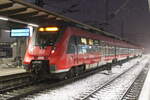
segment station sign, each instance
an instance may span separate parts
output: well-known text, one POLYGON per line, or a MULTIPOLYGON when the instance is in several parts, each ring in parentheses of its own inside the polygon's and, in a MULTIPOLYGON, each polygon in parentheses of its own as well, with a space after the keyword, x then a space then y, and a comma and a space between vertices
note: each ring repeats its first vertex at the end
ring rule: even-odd
POLYGON ((30 29, 28 28, 25 28, 21 29, 11 29, 10 34, 11 37, 29 37, 30 35, 30 29))

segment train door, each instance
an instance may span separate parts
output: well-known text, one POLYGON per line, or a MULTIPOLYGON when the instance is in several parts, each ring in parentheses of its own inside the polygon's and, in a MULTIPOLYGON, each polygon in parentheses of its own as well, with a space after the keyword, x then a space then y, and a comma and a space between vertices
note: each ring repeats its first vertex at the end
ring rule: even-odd
POLYGON ((73 38, 74 42, 74 47, 75 51, 74 56, 75 56, 74 63, 77 64, 78 64, 78 46, 77 37, 75 36, 73 36, 74 40, 73 38))
POLYGON ((103 41, 102 40, 100 46, 101 44, 101 61, 104 65, 105 61, 104 63, 105 59, 105 42, 103 41))
POLYGON ((78 54, 77 56, 78 52, 77 54, 77 48, 76 37, 75 36, 71 36, 69 40, 68 47, 68 53, 71 58, 73 61, 72 63, 76 65, 78 62, 78 54))
MULTIPOLYGON (((89 62, 89 57, 90 59, 89 55, 90 56, 88 52, 89 47, 87 43, 87 38, 83 37, 79 37, 77 38, 78 50, 78 62, 79 64, 83 64, 89 62)), ((92 45, 91 48, 92 50, 92 45)))
POLYGON ((116 60, 117 58, 117 49, 116 51, 117 46, 114 46, 114 54, 116 60))

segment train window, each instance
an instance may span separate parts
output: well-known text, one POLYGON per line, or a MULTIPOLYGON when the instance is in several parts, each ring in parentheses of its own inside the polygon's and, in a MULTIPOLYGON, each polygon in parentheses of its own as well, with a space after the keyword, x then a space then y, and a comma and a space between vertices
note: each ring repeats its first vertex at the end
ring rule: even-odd
POLYGON ((71 38, 69 40, 68 44, 68 48, 67 53, 75 53, 76 51, 76 37, 75 36, 71 36, 71 38))
POLYGON ((112 48, 110 44, 108 48, 109 48, 109 53, 108 53, 110 57, 112 54, 112 48))
POLYGON ((103 41, 101 41, 101 46, 100 44, 101 50, 102 57, 103 56, 105 56, 105 42, 103 41))
POLYGON ((104 40, 103 44, 104 52, 104 56, 107 56, 108 52, 107 44, 104 40))
POLYGON ((123 49, 123 54, 126 54, 126 48, 123 49))
POLYGON ((101 42, 99 39, 98 51, 101 52, 102 49, 101 42))
POLYGON ((89 45, 93 45, 93 40, 91 39, 89 39, 89 45))
POLYGON ((119 47, 116 47, 116 55, 120 54, 119 53, 119 47))
POLYGON ((128 54, 128 48, 124 48, 124 54, 128 54))
POLYGON ((83 44, 87 44, 87 39, 85 38, 81 38, 81 43, 83 44))
POLYGON ((107 46, 107 56, 110 56, 111 54, 111 48, 109 44, 107 46))
POLYGON ((99 45, 99 40, 94 40, 93 43, 94 41, 94 45, 99 45))
POLYGON ((49 34, 49 32, 38 32, 38 33, 35 39, 36 39, 36 44, 35 45, 45 46, 54 45, 55 42, 57 38, 58 34, 49 34))
POLYGON ((58 29, 58 27, 46 27, 44 28, 45 27, 37 29, 35 35, 33 35, 33 39, 34 43, 32 44, 43 47, 47 46, 51 46, 55 45, 56 42, 58 42, 63 34, 62 35, 64 28, 62 27, 58 29))
POLYGON ((120 46, 119 50, 119 54, 122 54, 122 48, 120 46))
POLYGON ((102 41, 101 44, 104 48, 106 46, 106 42, 104 41, 102 41))
POLYGON ((111 53, 111 55, 115 55, 115 48, 116 47, 112 46, 111 53))
POLYGON ((127 53, 126 52, 126 49, 124 47, 123 49, 123 54, 127 53))
POLYGON ((97 46, 93 45, 92 48, 92 52, 97 52, 97 46))
POLYGON ((109 44, 106 44, 106 56, 109 56, 110 50, 109 44))
POLYGON ((89 45, 88 47, 88 45, 84 45, 78 44, 78 53, 80 54, 84 54, 88 52, 89 45))
POLYGON ((99 45, 101 45, 101 41, 99 39, 99 45))
POLYGON ((102 50, 102 46, 99 45, 98 47, 98 51, 101 52, 102 50))

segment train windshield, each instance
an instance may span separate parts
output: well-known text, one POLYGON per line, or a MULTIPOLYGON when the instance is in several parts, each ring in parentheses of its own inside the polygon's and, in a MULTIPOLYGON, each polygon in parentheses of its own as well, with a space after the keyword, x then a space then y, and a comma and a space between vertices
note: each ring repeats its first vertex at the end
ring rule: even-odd
POLYGON ((57 40, 59 36, 59 32, 57 27, 47 27, 45 28, 39 28, 36 35, 35 41, 35 45, 44 46, 53 46, 57 40))

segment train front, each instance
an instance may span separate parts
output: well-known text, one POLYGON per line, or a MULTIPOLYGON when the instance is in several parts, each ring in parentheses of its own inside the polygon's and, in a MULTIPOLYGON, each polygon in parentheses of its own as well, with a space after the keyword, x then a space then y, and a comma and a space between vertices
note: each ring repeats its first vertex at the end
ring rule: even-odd
POLYGON ((25 55, 24 62, 23 61, 25 69, 29 72, 31 72, 35 75, 49 76, 47 75, 49 75, 49 71, 50 59, 51 55, 55 52, 55 45, 57 41, 60 37, 60 31, 58 27, 51 26, 49 27, 42 27, 38 28, 36 32, 34 33, 29 42, 29 45, 25 55))

